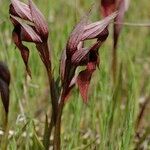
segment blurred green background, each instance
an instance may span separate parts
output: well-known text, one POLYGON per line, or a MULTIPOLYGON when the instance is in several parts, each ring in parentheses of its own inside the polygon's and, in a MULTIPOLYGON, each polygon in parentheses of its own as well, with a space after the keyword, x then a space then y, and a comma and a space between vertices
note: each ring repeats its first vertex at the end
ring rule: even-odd
MULTIPOLYGON (((81 97, 79 94, 77 87, 72 91, 72 95, 66 103, 62 119, 62 149, 67 150, 92 150, 96 149, 108 150, 125 150, 137 148, 143 148, 143 144, 146 149, 150 149, 150 139, 148 138, 150 135, 149 127, 150 121, 149 113, 150 107, 148 102, 145 109, 144 115, 138 127, 136 127, 136 122, 142 106, 144 102, 150 94, 150 30, 148 27, 124 26, 120 38, 118 48, 118 57, 119 61, 118 66, 119 75, 117 79, 117 84, 112 87, 111 68, 112 32, 112 26, 110 26, 110 35, 106 42, 99 50, 101 62, 100 67, 94 74, 92 80, 89 92, 89 101, 87 105, 83 104, 81 97), (138 137, 136 136, 137 132, 140 133, 138 137)), ((21 58, 19 51, 12 42, 11 35, 13 27, 9 19, 9 15, 8 13, 10 0, 0 0, 0 60, 6 62, 11 72, 10 103, 9 124, 11 133, 9 139, 9 149, 15 150, 22 149, 37 149, 37 141, 41 139, 45 120, 45 114, 50 112, 51 106, 50 102, 48 82, 45 70, 34 44, 26 43, 30 50, 29 66, 31 67, 32 75, 32 79, 26 76, 25 67, 21 58)), ((94 3, 91 19, 93 21, 100 20, 101 17, 99 7, 100 1, 96 0, 34 0, 35 3, 45 16, 49 24, 50 36, 49 41, 52 53, 52 60, 55 77, 58 77, 59 73, 59 64, 61 53, 67 41, 68 37, 74 26, 85 13, 94 3)), ((139 23, 150 22, 150 4, 149 0, 131 0, 128 12, 126 13, 125 22, 133 22, 139 23)), ((2 105, 0 105, 0 117, 2 117, 2 105)))

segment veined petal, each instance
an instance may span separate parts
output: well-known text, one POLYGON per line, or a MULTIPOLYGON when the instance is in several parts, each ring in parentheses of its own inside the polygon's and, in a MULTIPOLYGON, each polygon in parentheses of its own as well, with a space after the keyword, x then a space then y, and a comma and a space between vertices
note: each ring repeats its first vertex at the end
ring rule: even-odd
POLYGON ((72 64, 77 66, 82 64, 83 60, 87 60, 89 58, 87 56, 90 50, 91 49, 83 48, 81 49, 76 51, 73 55, 71 59, 71 62, 72 64))
POLYGON ((46 21, 43 15, 33 2, 32 0, 29 0, 29 5, 31 12, 32 18, 35 25, 35 27, 42 39, 47 41, 48 37, 48 26, 46 21))
POLYGON ((76 49, 77 51, 77 48, 82 39, 82 36, 84 32, 84 28, 87 23, 88 19, 88 15, 87 15, 85 16, 81 19, 81 20, 75 27, 71 34, 67 43, 67 53, 69 53, 73 54, 76 49))
POLYGON ((21 27, 20 34, 20 38, 22 41, 33 42, 38 43, 42 42, 42 41, 40 37, 36 32, 34 29, 34 27, 31 27, 31 26, 24 23, 16 17, 15 16, 11 16, 11 18, 12 22, 16 22, 14 24, 14 26, 16 26, 20 25, 21 27))
POLYGON ((84 65, 88 63, 89 60, 90 62, 89 53, 92 51, 97 51, 101 45, 103 43, 100 41, 98 41, 89 48, 83 48, 75 52, 72 57, 71 62, 73 65, 79 66, 84 65))
POLYGON ((32 18, 30 9, 28 5, 24 3, 19 1, 20 0, 11 0, 11 3, 9 13, 12 15, 17 16, 23 19, 30 21, 32 21, 32 18))
POLYGON ((22 28, 21 33, 21 37, 22 41, 31 42, 38 43, 42 43, 42 39, 40 37, 35 31, 36 30, 32 29, 34 28, 26 24, 21 24, 22 28))
POLYGON ((85 40, 97 38, 98 35, 109 25, 113 18, 114 19, 117 15, 116 11, 115 13, 113 13, 109 16, 100 21, 93 23, 90 24, 85 26, 84 30, 84 34, 82 36, 82 40, 85 40))

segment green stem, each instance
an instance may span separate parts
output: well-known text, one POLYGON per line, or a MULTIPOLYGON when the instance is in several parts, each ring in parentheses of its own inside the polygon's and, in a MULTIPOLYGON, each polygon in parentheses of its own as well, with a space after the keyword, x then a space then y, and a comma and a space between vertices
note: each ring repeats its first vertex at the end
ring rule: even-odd
POLYGON ((49 82, 50 91, 52 106, 52 117, 54 120, 54 122, 56 122, 57 110, 57 104, 58 106, 57 101, 55 87, 55 85, 53 77, 51 72, 51 68, 48 68, 47 70, 49 82))
POLYGON ((44 133, 43 144, 45 148, 45 150, 49 150, 50 144, 50 139, 53 127, 54 127, 54 123, 53 114, 52 114, 50 122, 48 126, 48 127, 47 131, 46 129, 44 133), (46 134, 46 132, 47 132, 47 133, 46 134))
POLYGON ((57 118, 55 127, 54 136, 54 145, 53 146, 54 150, 60 150, 61 148, 61 119, 64 106, 64 96, 62 91, 62 95, 61 93, 58 107, 57 111, 58 109, 57 114, 57 118))
POLYGON ((45 147, 46 150, 48 150, 50 145, 50 139, 53 127, 54 127, 56 121, 57 113, 57 107, 58 103, 57 98, 55 85, 55 81, 53 76, 51 62, 50 53, 49 55, 50 51, 48 45, 48 43, 44 43, 41 45, 42 44, 38 45, 38 43, 36 46, 39 51, 41 55, 40 56, 46 68, 48 78, 49 82, 50 94, 52 106, 52 113, 51 120, 48 127, 48 133, 46 137, 44 137, 44 139, 43 143, 45 147), (45 139, 46 138, 48 139, 45 139))

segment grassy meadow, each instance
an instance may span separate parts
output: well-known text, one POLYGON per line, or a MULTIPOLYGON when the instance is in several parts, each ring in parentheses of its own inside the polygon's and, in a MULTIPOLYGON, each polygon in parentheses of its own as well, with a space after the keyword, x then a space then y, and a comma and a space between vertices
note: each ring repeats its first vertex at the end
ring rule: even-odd
MULTIPOLYGON (((116 84, 112 85, 111 68, 112 36, 112 26, 111 24, 109 37, 99 51, 100 57, 100 69, 95 70, 91 83, 89 93, 89 100, 87 104, 84 104, 80 95, 77 87, 73 89, 70 97, 65 106, 62 119, 62 130, 61 137, 63 150, 117 150, 150 149, 150 103, 148 103, 150 98, 150 28, 146 27, 124 26, 119 40, 118 51, 118 75, 116 84), (144 112, 139 122, 138 121, 141 110, 144 106, 146 101, 144 112)), ((6 62, 10 70, 11 74, 10 97, 9 130, 8 150, 36 150, 44 149, 41 141, 44 128, 45 116, 51 112, 51 105, 50 101, 48 80, 46 75, 46 71, 39 57, 38 52, 33 44, 26 44, 30 50, 29 64, 32 74, 32 79, 26 75, 25 68, 18 49, 16 48, 11 39, 11 34, 14 26, 10 22, 8 13, 10 0, 0 0, 0 60, 6 62)), ((48 21, 50 33, 49 43, 51 48, 53 67, 55 77, 59 76, 59 64, 61 53, 65 46, 69 35, 75 25, 84 14, 94 3, 91 20, 95 21, 100 20, 99 1, 95 0, 33 0, 38 7, 45 16, 48 21)), ((150 4, 149 0, 131 0, 129 9, 125 17, 125 22, 142 23, 150 22, 150 4)), ((3 108, 0 100, 0 130, 2 132, 3 122, 3 108)), ((2 136, 0 131, 0 137, 2 136)))

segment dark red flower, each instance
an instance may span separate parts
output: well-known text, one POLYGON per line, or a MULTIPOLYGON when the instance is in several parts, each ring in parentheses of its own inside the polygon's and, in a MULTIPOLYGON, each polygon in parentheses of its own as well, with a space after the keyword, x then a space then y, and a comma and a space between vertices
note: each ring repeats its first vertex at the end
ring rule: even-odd
POLYGON ((128 0, 101 0, 101 12, 104 18, 105 17, 109 15, 115 11, 118 11, 118 14, 114 20, 115 24, 114 25, 114 49, 116 49, 117 48, 118 38, 121 30, 124 17, 125 13, 128 8, 128 0))
POLYGON ((14 29, 12 34, 13 40, 16 45, 19 49, 21 53, 23 59, 26 66, 26 69, 30 75, 30 70, 28 66, 29 50, 26 46, 24 46, 22 42, 24 41, 28 42, 32 42, 35 43, 38 50, 41 58, 46 67, 48 68, 50 64, 50 59, 47 41, 48 39, 48 26, 43 15, 42 14, 32 1, 33 0, 29 0, 28 5, 18 0, 11 0, 10 8, 9 12, 10 14, 10 18, 14 26, 14 29))
POLYGON ((10 77, 10 73, 7 66, 2 62, 0 62, 0 90, 2 101, 6 114, 8 114, 9 108, 9 91, 10 77))
POLYGON ((61 78, 63 87, 64 97, 66 97, 69 93, 75 83, 77 83, 79 87, 79 89, 85 103, 87 101, 87 97, 88 89, 92 75, 96 68, 96 67, 99 63, 99 59, 98 50, 102 44, 106 39, 108 35, 108 31, 107 27, 111 21, 113 19, 116 17, 116 13, 114 13, 100 21, 92 23, 88 23, 88 16, 85 16, 76 26, 72 32, 69 38, 67 43, 66 48, 63 52, 61 63, 60 72, 61 70, 61 78), (90 40, 91 39, 97 39, 97 41, 90 47, 84 47, 84 43, 86 40, 90 40), (79 75, 75 75, 75 72, 78 66, 86 66, 86 69, 80 72, 79 75))

